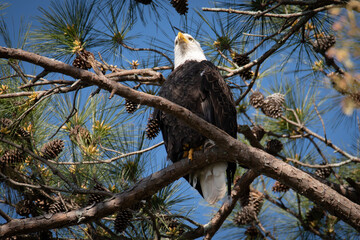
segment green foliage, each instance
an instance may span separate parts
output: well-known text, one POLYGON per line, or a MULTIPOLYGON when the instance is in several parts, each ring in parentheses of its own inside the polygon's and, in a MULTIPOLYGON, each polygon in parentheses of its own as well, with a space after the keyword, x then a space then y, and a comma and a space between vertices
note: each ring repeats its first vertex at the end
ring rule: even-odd
POLYGON ((84 49, 91 49, 99 44, 96 39, 96 33, 94 27, 97 15, 96 6, 96 1, 87 1, 83 0, 79 1, 74 0, 72 1, 52 1, 49 9, 40 8, 40 11, 43 15, 37 18, 41 26, 34 31, 32 37, 32 44, 34 51, 43 53, 56 58, 62 58, 69 59, 70 56, 84 49))

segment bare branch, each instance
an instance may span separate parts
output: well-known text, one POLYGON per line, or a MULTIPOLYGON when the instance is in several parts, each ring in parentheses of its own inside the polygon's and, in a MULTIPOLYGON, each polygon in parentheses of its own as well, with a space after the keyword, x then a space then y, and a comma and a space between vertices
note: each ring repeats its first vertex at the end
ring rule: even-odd
POLYGON ((262 16, 263 17, 285 18, 291 18, 298 17, 323 11, 326 10, 336 7, 340 7, 341 5, 335 4, 331 4, 333 5, 328 5, 320 7, 314 9, 301 12, 286 14, 279 14, 269 13, 258 11, 259 12, 251 11, 247 11, 237 10, 230 8, 229 9, 223 8, 209 8, 203 7, 202 9, 203 11, 218 12, 224 12, 232 14, 232 13, 246 15, 250 15, 256 17, 262 16))

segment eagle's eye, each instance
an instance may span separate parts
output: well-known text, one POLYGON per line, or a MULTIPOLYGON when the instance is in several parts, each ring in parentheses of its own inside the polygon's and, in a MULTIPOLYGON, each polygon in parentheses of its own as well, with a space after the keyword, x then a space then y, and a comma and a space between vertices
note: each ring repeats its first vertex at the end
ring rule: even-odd
POLYGON ((177 45, 179 41, 177 39, 175 42, 176 46, 177 45))
POLYGON ((189 37, 190 42, 191 41, 193 41, 195 40, 191 37, 189 37))

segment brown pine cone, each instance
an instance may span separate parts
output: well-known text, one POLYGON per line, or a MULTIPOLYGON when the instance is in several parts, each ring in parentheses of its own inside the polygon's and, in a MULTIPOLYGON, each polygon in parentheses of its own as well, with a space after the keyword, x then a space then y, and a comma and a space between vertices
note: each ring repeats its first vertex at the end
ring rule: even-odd
POLYGON ((158 134, 160 130, 159 121, 157 119, 153 119, 152 116, 150 116, 148 122, 146 129, 146 135, 148 139, 152 139, 156 137, 158 134))
POLYGON ((172 0, 171 3, 172 5, 179 14, 183 15, 187 13, 188 11, 188 1, 186 0, 172 0))
POLYGON ((256 91, 250 95, 250 103, 254 108, 258 108, 262 107, 264 100, 265 99, 262 93, 258 91, 256 91))
POLYGON ((55 139, 43 145, 41 152, 46 159, 54 159, 63 151, 64 145, 64 141, 59 139, 55 139))
POLYGON ((290 188, 287 186, 278 181, 276 181, 272 188, 272 191, 275 192, 287 192, 290 188))

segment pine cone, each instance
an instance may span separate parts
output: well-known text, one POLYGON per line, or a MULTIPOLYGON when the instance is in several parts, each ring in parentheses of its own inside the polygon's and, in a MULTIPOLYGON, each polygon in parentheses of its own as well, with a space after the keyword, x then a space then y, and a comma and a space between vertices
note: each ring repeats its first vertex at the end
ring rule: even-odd
POLYGON ((160 130, 159 122, 158 119, 155 119, 150 116, 147 125, 146 130, 146 134, 148 139, 152 139, 156 137, 158 134, 160 130))
MULTIPOLYGON (((248 55, 244 54, 241 54, 235 53, 233 59, 234 62, 240 67, 245 65, 249 63, 250 63, 250 59, 248 55)), ((248 69, 248 70, 243 71, 239 73, 240 77, 245 80, 248 80, 252 78, 254 74, 251 70, 252 69, 248 69)))
POLYGON ((258 91, 256 91, 250 95, 250 104, 255 108, 257 108, 262 107, 262 106, 264 102, 264 97, 262 93, 258 91))
POLYGON ((254 221, 256 216, 258 215, 260 211, 264 201, 264 195, 260 192, 256 190, 254 191, 250 191, 249 196, 247 200, 242 202, 243 207, 242 208, 239 212, 235 214, 234 219, 233 219, 235 224, 240 225, 248 224, 254 221))
POLYGON ((34 201, 33 201, 35 206, 44 212, 49 212, 49 209, 51 205, 48 199, 41 195, 37 195, 34 201))
POLYGON ((3 127, 8 127, 12 124, 12 120, 11 120, 7 118, 0 118, 0 128, 3 127))
MULTIPOLYGON (((96 194, 90 194, 89 197, 88 201, 88 205, 90 205, 94 203, 95 203, 95 204, 100 202, 104 200, 105 198, 105 196, 104 195, 96 194)), ((100 184, 96 183, 94 187, 94 190, 97 190, 102 191, 107 190, 100 184)))
POLYGON ((285 98, 283 94, 279 93, 274 93, 270 95, 265 99, 273 99, 277 104, 282 105, 284 104, 285 100, 285 98))
POLYGON ((50 205, 49 209, 49 213, 53 213, 54 214, 62 212, 65 212, 66 210, 66 209, 62 202, 61 201, 57 201, 50 205))
POLYGON ((188 11, 188 4, 187 0, 172 0, 171 3, 172 5, 176 10, 179 14, 183 15, 187 13, 188 11))
POLYGON ((244 207, 240 210, 240 211, 236 213, 233 220, 235 224, 239 226, 249 224, 255 220, 256 213, 253 207, 254 206, 248 205, 244 207))
POLYGON ((25 158, 24 154, 18 150, 17 149, 14 149, 6 151, 0 159, 0 164, 2 164, 10 166, 14 165, 18 163, 24 162, 25 158))
POLYGON ((139 108, 140 104, 135 103, 128 99, 125 99, 125 103, 126 111, 129 113, 133 113, 139 108))
POLYGON ((90 63, 87 61, 90 56, 92 56, 94 59, 94 54, 86 50, 84 50, 77 53, 77 57, 75 58, 73 62, 73 66, 79 68, 87 70, 91 68, 92 67, 90 63), (86 60, 83 60, 84 59, 86 60))
POLYGON ((264 201, 264 196, 260 191, 254 190, 256 191, 250 191, 249 198, 249 205, 253 205, 256 215, 258 215, 259 214, 264 201))
POLYGON ((272 188, 272 191, 275 192, 287 192, 290 188, 287 186, 278 181, 276 181, 272 188))
POLYGON ((269 96, 264 100, 262 105, 261 108, 262 111, 266 116, 274 118, 279 118, 281 115, 282 117, 283 111, 284 95, 283 95, 279 93, 276 93, 269 96))
POLYGON ((43 145, 41 152, 46 159, 55 159, 62 151, 64 147, 64 141, 59 139, 55 139, 43 145))
POLYGON ((129 225, 133 217, 133 215, 131 211, 126 209, 118 212, 114 223, 114 228, 117 233, 122 233, 129 225))
POLYGON ((256 139, 259 141, 262 139, 265 133, 265 131, 262 127, 261 125, 256 125, 252 128, 252 132, 256 139))
POLYGON ((153 0, 134 0, 137 2, 147 5, 153 2, 151 1, 153 0))
POLYGON ((249 63, 250 63, 250 59, 248 55, 244 54, 240 54, 236 53, 235 54, 233 58, 233 61, 240 67, 245 65, 249 63))
POLYGON ((272 139, 267 142, 265 150, 269 153, 272 154, 278 154, 283 148, 283 144, 277 139, 272 139))
MULTIPOLYGON (((12 125, 13 121, 11 119, 5 118, 0 118, 0 129, 3 128, 8 128, 12 125)), ((20 136, 24 138, 28 138, 30 137, 30 133, 27 131, 21 128, 18 128, 16 131, 16 133, 20 136)))
POLYGON ((24 138, 29 138, 30 137, 30 133, 24 129, 23 128, 19 128, 16 132, 18 135, 24 138))
MULTIPOLYGON (((332 173, 332 169, 329 167, 325 167, 327 168, 319 168, 315 171, 315 175, 319 177, 324 179, 328 178, 331 174, 332 173)), ((326 163, 322 163, 321 165, 326 165, 326 163)))
POLYGON ((313 46, 314 50, 317 52, 324 53, 330 48, 335 45, 336 41, 336 40, 335 36, 331 35, 327 35, 322 38, 320 38, 314 41, 313 46))
POLYGON ((15 205, 16 213, 22 216, 28 217, 31 213, 31 211, 33 206, 32 201, 31 201, 28 199, 23 199, 25 200, 21 200, 15 205))
POLYGON ((75 142, 79 143, 83 141, 85 144, 90 145, 91 143, 91 138, 89 130, 84 127, 80 126, 82 125, 77 125, 73 127, 75 128, 71 128, 70 133, 70 139, 74 142, 75 142))

